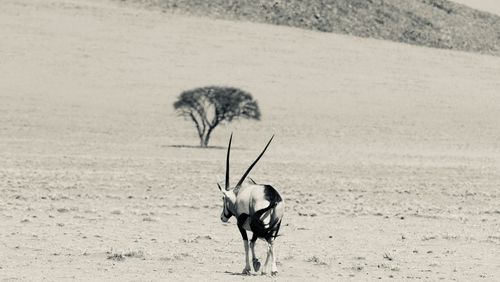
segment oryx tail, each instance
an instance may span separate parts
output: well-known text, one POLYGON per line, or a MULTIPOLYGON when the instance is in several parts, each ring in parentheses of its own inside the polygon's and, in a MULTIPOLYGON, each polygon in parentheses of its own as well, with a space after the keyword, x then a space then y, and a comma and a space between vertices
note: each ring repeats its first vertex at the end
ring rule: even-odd
POLYGON ((268 227, 266 227, 262 219, 261 220, 262 215, 271 210, 275 208, 278 204, 278 202, 272 203, 266 208, 259 210, 252 216, 252 220, 250 222, 250 227, 253 233, 255 233, 258 237, 268 239, 277 237, 281 222, 281 218, 276 218, 270 222, 268 227))

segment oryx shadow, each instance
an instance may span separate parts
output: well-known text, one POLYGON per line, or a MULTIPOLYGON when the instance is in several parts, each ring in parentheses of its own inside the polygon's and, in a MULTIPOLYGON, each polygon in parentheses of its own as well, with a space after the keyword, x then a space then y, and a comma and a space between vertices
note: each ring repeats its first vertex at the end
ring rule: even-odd
POLYGON ((228 271, 224 271, 223 273, 234 276, 243 276, 247 277, 254 276, 262 276, 258 273, 244 274, 245 273, 239 272, 234 272, 228 271))
POLYGON ((226 150, 227 148, 228 147, 220 146, 212 146, 202 147, 198 145, 187 145, 175 144, 173 145, 162 145, 162 147, 176 148, 193 149, 209 149, 222 150, 226 150))

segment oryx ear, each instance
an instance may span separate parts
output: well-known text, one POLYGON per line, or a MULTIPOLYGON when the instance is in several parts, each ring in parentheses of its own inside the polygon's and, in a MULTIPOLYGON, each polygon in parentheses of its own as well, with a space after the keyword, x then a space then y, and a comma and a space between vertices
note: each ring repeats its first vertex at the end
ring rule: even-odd
POLYGON ((250 181, 252 184, 256 184, 256 182, 250 177, 248 177, 250 181))
POLYGON ((224 188, 223 190, 219 183, 217 183, 217 185, 220 191, 225 195, 228 195, 226 194, 227 192, 224 188))

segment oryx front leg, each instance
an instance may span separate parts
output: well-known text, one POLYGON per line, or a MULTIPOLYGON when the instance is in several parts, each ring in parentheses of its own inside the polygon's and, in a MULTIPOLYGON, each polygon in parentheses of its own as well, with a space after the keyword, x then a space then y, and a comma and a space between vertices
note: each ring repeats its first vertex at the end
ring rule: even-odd
POLYGON ((242 226, 238 225, 239 230, 242 236, 243 241, 244 245, 245 253, 245 267, 242 272, 242 274, 250 275, 251 270, 250 261, 249 244, 247 235, 246 231, 242 226))

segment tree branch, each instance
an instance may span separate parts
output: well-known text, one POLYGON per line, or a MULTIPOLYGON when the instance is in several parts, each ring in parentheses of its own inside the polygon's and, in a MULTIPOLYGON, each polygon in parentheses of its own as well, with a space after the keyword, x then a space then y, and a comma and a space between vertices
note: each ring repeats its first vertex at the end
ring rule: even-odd
POLYGON ((194 122, 196 126, 198 133, 199 137, 202 138, 204 131, 205 131, 203 127, 203 132, 200 126, 198 121, 192 112, 189 113, 191 114, 189 114, 191 118, 194 122))

